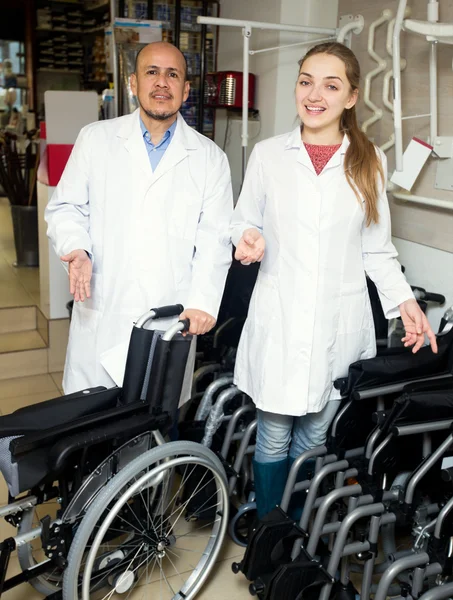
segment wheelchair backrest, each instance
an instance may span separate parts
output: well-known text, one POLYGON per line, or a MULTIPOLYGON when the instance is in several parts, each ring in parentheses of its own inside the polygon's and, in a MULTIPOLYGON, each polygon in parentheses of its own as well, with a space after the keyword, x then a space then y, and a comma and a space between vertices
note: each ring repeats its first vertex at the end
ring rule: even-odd
POLYGON ((191 337, 183 337, 179 335, 170 341, 165 341, 161 338, 164 332, 134 327, 131 335, 122 392, 121 403, 127 404, 141 400, 147 402, 150 406, 150 411, 161 409, 173 416, 179 405, 191 343, 191 337))

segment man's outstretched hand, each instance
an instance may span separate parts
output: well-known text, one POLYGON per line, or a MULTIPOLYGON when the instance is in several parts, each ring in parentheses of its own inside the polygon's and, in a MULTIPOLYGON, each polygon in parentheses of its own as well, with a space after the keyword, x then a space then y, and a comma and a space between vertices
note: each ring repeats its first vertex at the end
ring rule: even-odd
POLYGON ((82 302, 87 298, 91 298, 91 290, 92 262, 86 251, 81 249, 77 249, 64 256, 60 257, 62 261, 68 263, 69 274, 70 292, 73 295, 76 302, 80 301, 82 302))

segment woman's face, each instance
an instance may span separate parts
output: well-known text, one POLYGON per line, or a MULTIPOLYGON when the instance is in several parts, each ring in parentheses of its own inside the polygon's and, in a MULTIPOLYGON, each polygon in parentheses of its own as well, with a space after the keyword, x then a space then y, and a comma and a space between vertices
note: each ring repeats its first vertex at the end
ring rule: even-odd
POLYGON ((331 130, 338 132, 341 116, 344 110, 353 107, 357 100, 358 92, 352 90, 346 75, 345 65, 341 59, 329 54, 317 54, 306 59, 301 66, 296 86, 296 103, 299 116, 304 126, 304 130, 311 130, 317 132, 331 130))

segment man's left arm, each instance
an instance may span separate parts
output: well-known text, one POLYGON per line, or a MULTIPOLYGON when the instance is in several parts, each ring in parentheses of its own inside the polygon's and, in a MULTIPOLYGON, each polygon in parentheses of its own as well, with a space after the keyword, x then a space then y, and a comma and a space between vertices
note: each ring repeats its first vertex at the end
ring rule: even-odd
POLYGON ((198 223, 195 246, 195 251, 192 266, 192 279, 190 291, 185 312, 180 316, 191 319, 191 333, 196 334, 206 333, 215 325, 223 293, 227 275, 232 259, 232 253, 229 229, 233 208, 230 168, 225 154, 218 149, 217 157, 207 176, 204 197, 198 223))

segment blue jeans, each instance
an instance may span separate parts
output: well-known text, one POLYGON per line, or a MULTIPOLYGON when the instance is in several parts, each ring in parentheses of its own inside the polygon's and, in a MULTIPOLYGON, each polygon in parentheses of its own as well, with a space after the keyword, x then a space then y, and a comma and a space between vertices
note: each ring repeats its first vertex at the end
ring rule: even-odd
POLYGON ((298 417, 289 416, 257 410, 257 433, 255 453, 255 461, 262 463, 277 462, 285 459, 289 455, 293 460, 305 451, 325 444, 328 429, 340 405, 340 400, 332 400, 327 403, 323 410, 318 413, 311 413, 298 417))

